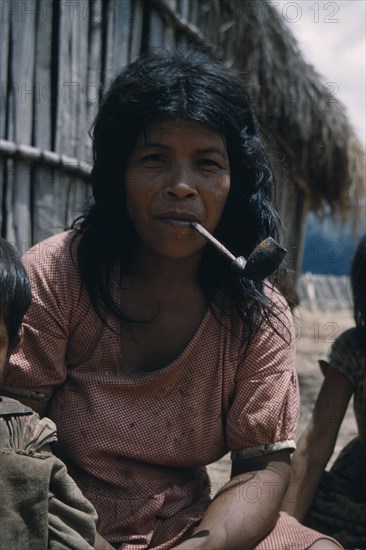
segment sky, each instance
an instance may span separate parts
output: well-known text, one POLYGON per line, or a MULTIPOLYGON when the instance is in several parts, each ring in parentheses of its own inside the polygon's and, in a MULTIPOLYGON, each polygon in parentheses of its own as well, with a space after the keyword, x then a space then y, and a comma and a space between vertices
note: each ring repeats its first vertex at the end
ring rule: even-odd
MULTIPOLYGON (((271 0, 297 39, 305 60, 312 65, 322 77, 323 83, 332 83, 326 87, 333 90, 336 98, 345 106, 350 121, 366 150, 366 130, 365 126, 366 114, 365 103, 366 87, 365 83, 366 67, 366 47, 365 38, 366 16, 366 0, 343 0, 329 1, 299 0, 295 1, 283 0, 271 0)), ((347 274, 358 239, 365 228, 365 219, 356 235, 348 228, 333 224, 331 218, 327 217, 321 222, 309 213, 302 270, 318 273, 326 273, 347 274), (330 264, 326 251, 331 241, 335 241, 335 262, 330 264)))
POLYGON ((329 1, 299 0, 295 2, 286 0, 271 0, 296 37, 306 61, 313 65, 317 71, 324 77, 324 82, 335 83, 331 87, 335 95, 345 106, 353 127, 362 143, 366 148, 366 134, 365 121, 366 117, 365 104, 366 45, 365 38, 366 16, 366 0, 343 0, 329 1))

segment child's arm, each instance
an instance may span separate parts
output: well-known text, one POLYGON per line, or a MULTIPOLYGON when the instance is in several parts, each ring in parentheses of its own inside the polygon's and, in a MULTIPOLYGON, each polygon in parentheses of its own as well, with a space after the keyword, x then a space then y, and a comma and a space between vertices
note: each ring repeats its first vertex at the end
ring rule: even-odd
POLYGON ((292 467, 289 490, 282 503, 282 509, 302 522, 305 518, 315 494, 323 472, 333 452, 339 429, 345 414, 348 404, 353 392, 353 387, 350 381, 341 373, 334 368, 328 365, 324 381, 317 399, 311 420, 300 439, 292 460, 292 467))

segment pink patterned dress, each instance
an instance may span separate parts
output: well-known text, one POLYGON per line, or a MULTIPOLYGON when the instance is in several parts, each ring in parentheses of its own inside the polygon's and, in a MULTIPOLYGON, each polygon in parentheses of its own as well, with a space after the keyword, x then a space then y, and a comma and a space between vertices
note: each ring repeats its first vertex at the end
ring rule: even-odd
MULTIPOLYGON (((25 254, 25 263, 33 287, 33 301, 23 324, 22 345, 13 356, 6 382, 8 387, 26 389, 41 399, 49 399, 47 414, 57 425, 59 443, 55 451, 64 462, 86 497, 95 505, 99 518, 98 531, 120 550, 167 549, 184 539, 202 517, 210 501, 210 486, 205 466, 231 451, 234 459, 257 456, 279 449, 293 449, 299 409, 298 383, 294 368, 294 345, 291 316, 282 298, 273 294, 281 312, 277 328, 284 338, 268 327, 264 328, 248 350, 241 345, 245 329, 235 314, 220 320, 221 311, 208 309, 194 337, 180 356, 169 365, 149 373, 133 372, 124 361, 119 324, 112 316, 108 319, 111 329, 102 324, 89 302, 85 289, 81 289, 78 272, 68 250, 72 232, 64 232, 37 245, 25 254)), ((262 549, 305 548, 322 537, 282 513, 274 530, 257 547, 262 549)), ((115 297, 120 298, 116 276, 115 297)))

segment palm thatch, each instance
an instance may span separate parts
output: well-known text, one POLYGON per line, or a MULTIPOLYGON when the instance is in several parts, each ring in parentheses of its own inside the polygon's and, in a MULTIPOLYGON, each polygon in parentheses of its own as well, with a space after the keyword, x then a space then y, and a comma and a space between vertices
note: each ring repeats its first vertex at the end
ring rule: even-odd
POLYGON ((196 27, 172 7, 172 3, 164 0, 151 0, 152 4, 158 8, 169 24, 175 27, 176 31, 183 31, 199 46, 205 45, 210 53, 241 70, 245 74, 250 93, 256 104, 258 117, 267 136, 276 143, 286 162, 290 176, 304 192, 307 208, 320 211, 328 204, 334 213, 339 213, 346 217, 350 212, 350 206, 354 209, 364 195, 365 169, 365 152, 348 119, 345 108, 337 97, 337 86, 317 73, 313 66, 306 62, 294 36, 281 15, 270 2, 259 0, 212 0, 209 5, 202 3, 196 27), (200 31, 203 26, 206 36, 200 31))
POLYGON ((249 85, 249 90, 255 101, 261 123, 267 134, 273 135, 280 148, 284 152, 291 175, 304 192, 310 209, 321 210, 327 203, 334 213, 349 214, 350 205, 357 205, 365 193, 365 153, 348 119, 345 108, 337 98, 334 83, 328 83, 305 61, 295 38, 279 13, 270 3, 258 0, 240 3, 228 0, 224 2, 226 20, 232 21, 230 29, 226 23, 228 37, 223 40, 222 47, 226 50, 225 43, 228 39, 231 43, 231 61, 236 67, 245 72, 249 85))

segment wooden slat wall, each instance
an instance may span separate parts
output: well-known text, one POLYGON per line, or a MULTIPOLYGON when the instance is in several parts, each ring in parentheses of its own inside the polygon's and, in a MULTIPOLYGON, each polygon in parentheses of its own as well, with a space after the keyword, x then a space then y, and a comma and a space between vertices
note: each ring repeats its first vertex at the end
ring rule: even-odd
MULTIPOLYGON (((57 103, 56 116, 55 149, 76 158, 86 159, 90 151, 87 138, 88 124, 86 114, 86 107, 87 103, 84 92, 87 82, 88 36, 90 15, 88 2, 84 2, 83 9, 75 9, 71 12, 62 12, 59 20, 60 24, 59 28, 57 80, 60 97, 57 103)), ((56 179, 56 203, 59 207, 55 221, 58 231, 62 230, 62 225, 69 225, 77 214, 85 195, 83 183, 72 176, 56 179)))
MULTIPOLYGON (((1 91, 0 100, 0 135, 5 136, 7 131, 6 128, 7 119, 6 115, 8 111, 8 76, 7 72, 8 68, 9 46, 10 39, 9 35, 10 29, 10 17, 3 17, 1 22, 0 55, 0 93, 1 91)), ((5 199, 5 177, 8 161, 0 155, 0 216, 4 209, 5 212, 5 204, 2 203, 5 199)), ((2 233, 5 233, 5 227, 3 227, 3 223, 0 223, 2 233)))
POLYGON ((132 61, 140 54, 141 50, 143 27, 143 13, 144 11, 143 0, 131 0, 132 12, 131 16, 130 29, 131 27, 129 50, 129 60, 132 61))
MULTIPOLYGON (((159 46, 172 47, 176 44, 187 45, 192 42, 192 34, 174 26, 159 2, 152 0, 76 0, 68 2, 61 0, 35 0, 30 3, 14 2, 14 6, 2 14, 0 46, 0 77, 1 81, 0 132, 1 138, 72 156, 82 161, 91 162, 91 145, 88 132, 96 112, 101 95, 113 77, 128 63, 133 60, 144 50, 159 46)), ((91 190, 87 180, 44 165, 33 165, 24 161, 5 159, 0 153, 0 210, 2 234, 24 251, 28 246, 62 230, 71 224, 91 190)), ((229 31, 231 22, 225 19, 221 0, 164 0, 166 4, 203 34, 209 44, 216 46, 230 64, 235 57, 229 31)), ((290 211, 300 213, 304 211, 303 197, 294 189, 289 190, 283 186, 279 191, 280 212, 286 217, 289 235, 301 233, 302 217, 289 216, 288 202, 298 205, 290 211)))
POLYGON ((150 18, 151 24, 149 38, 149 44, 151 48, 156 48, 164 46, 165 43, 164 38, 165 31, 164 20, 160 13, 153 9, 151 12, 150 18))
MULTIPOLYGON (((13 83, 8 115, 8 134, 10 139, 16 142, 23 140, 27 143, 31 143, 33 126, 33 103, 37 98, 33 95, 38 92, 34 87, 35 55, 36 17, 30 17, 28 25, 20 24, 15 24, 12 19, 10 26, 9 61, 8 68, 11 82, 13 83)), ((31 243, 31 212, 30 208, 31 184, 31 176, 29 168, 24 162, 15 162, 8 166, 8 187, 6 195, 6 208, 9 213, 6 225, 6 232, 9 239, 23 249, 28 247, 31 243)))
MULTIPOLYGON (((39 84, 39 100, 34 103, 34 133, 33 140, 39 148, 51 151, 53 147, 52 138, 52 98, 51 94, 52 84, 51 80, 52 50, 52 25, 48 24, 38 25, 38 31, 36 37, 36 45, 35 82, 39 84)), ((32 233, 32 242, 37 242, 47 237, 54 226, 54 217, 56 212, 54 187, 55 183, 55 170, 45 165, 33 167, 32 233)), ((51 20, 53 15, 53 6, 46 0, 40 0, 39 5, 40 13, 44 13, 46 6, 51 20)))

